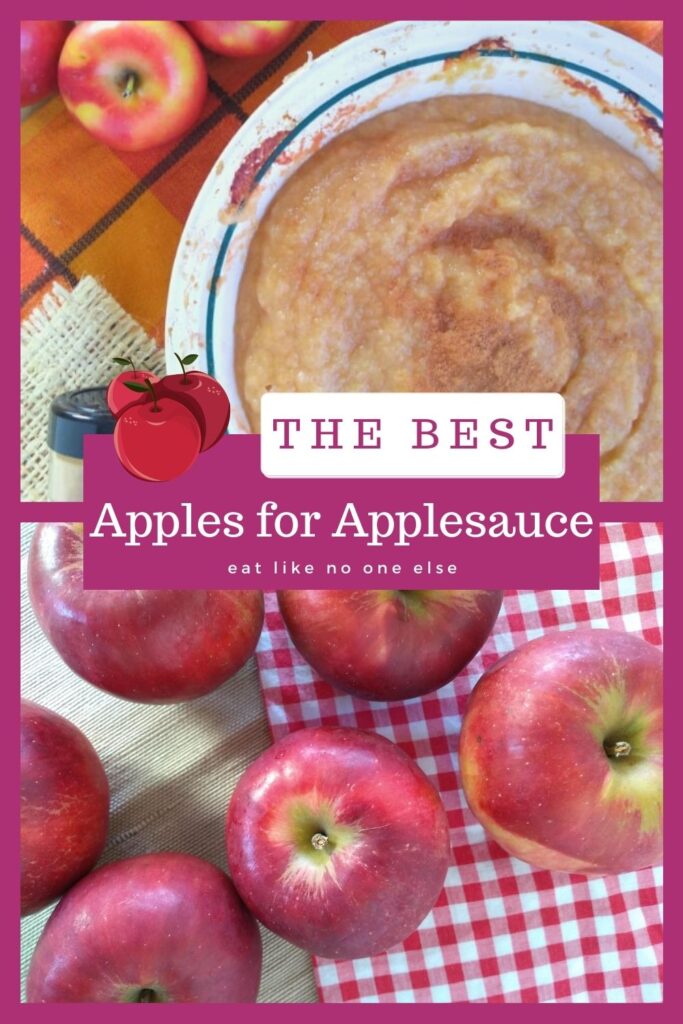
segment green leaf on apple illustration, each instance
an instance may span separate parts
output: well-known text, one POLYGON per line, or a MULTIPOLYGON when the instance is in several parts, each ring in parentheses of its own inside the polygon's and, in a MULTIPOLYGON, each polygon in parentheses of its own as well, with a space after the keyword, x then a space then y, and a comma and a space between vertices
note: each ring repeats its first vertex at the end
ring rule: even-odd
POLYGON ((174 352, 175 357, 179 362, 183 375, 184 382, 188 382, 188 379, 186 371, 186 367, 196 361, 198 357, 198 354, 190 354, 183 357, 174 352))

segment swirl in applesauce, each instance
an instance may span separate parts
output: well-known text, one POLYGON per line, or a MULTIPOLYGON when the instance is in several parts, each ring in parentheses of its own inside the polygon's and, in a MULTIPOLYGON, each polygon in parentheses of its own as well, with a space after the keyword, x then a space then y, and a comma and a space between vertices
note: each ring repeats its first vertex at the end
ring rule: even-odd
POLYGON ((603 500, 656 500, 661 498, 661 428, 662 210, 660 181, 643 163, 579 119, 527 101, 489 95, 443 97, 411 104, 372 118, 333 140, 303 164, 277 193, 253 237, 240 287, 236 321, 237 376, 251 428, 259 430, 259 400, 264 391, 560 391, 566 398, 567 432, 598 433, 601 439, 601 496, 603 500))

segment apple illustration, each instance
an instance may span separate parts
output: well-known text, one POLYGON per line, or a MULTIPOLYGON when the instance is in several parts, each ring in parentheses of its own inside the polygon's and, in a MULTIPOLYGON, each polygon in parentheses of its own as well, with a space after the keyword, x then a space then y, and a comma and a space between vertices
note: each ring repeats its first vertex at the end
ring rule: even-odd
POLYGON ((181 373, 164 376, 155 389, 161 400, 165 398, 180 402, 192 413, 199 425, 202 439, 201 452, 213 446, 226 432, 230 415, 230 403, 226 392, 216 379, 201 371, 187 371, 186 367, 196 360, 197 355, 191 354, 182 358, 175 354, 181 368, 181 373))
POLYGON ((166 852, 139 856, 106 865, 92 873, 67 893, 51 916, 33 954, 27 980, 28 1003, 77 1002, 146 1003, 189 1002, 214 1003, 255 1002, 261 971, 261 942, 257 924, 245 908, 227 876, 215 866, 193 855, 166 852))
POLYGON ((378 735, 349 728, 321 727, 299 730, 278 741, 251 764, 240 779, 229 806, 226 834, 230 873, 243 900, 266 927, 309 952, 328 958, 364 957, 382 952, 411 935, 433 906, 441 890, 451 856, 447 818, 441 799, 419 767, 396 745, 378 735))
POLYGON ((196 121, 202 109, 207 90, 207 74, 201 53, 193 38, 177 21, 81 21, 69 36, 59 59, 59 89, 67 108, 92 135, 114 148, 124 150, 141 150, 169 142, 186 132, 196 121))
POLYGON ((117 358, 113 361, 118 365, 124 367, 128 366, 131 368, 122 370, 109 384, 106 397, 108 407, 113 416, 117 417, 128 407, 135 402, 134 396, 126 385, 131 382, 141 384, 148 380, 154 384, 158 383, 159 377, 151 371, 137 368, 130 358, 117 358))
POLYGON ((161 397, 152 381, 147 378, 142 382, 126 381, 123 387, 136 390, 148 390, 150 396, 127 407, 120 413, 114 431, 114 448, 124 468, 133 475, 143 480, 160 482, 174 479, 190 468, 200 451, 202 440, 201 429, 196 417, 184 404, 165 395, 161 397))
POLYGON ((279 48, 292 36, 297 21, 186 21, 185 23, 196 39, 208 49, 218 54, 236 57, 265 55, 279 48))
POLYGON ((59 57, 65 41, 73 25, 72 21, 40 20, 20 21, 20 101, 22 107, 36 103, 57 91, 57 73, 59 57))
POLYGON ((21 915, 35 912, 51 902, 93 867, 102 852, 107 834, 109 807, 109 786, 103 766, 93 746, 79 729, 65 718, 31 701, 22 700, 20 725, 21 785, 21 915))
POLYGON ((471 810, 488 831, 510 854, 541 868, 596 876, 631 871, 662 861, 662 654, 639 637, 608 629, 579 629, 549 634, 520 646, 487 671, 475 686, 462 725, 459 756, 463 787, 471 810))
POLYGON ((28 560, 28 591, 38 622, 55 649, 74 672, 97 687, 123 698, 148 703, 170 703, 195 698, 211 692, 235 674, 253 654, 260 634, 264 615, 263 595, 257 590, 85 590, 83 584, 83 527, 76 523, 41 523, 35 528, 28 560))
POLYGON ((341 690, 370 701, 406 700, 438 689, 459 673, 481 648, 494 626, 502 601, 502 591, 409 590, 289 590, 278 592, 279 606, 292 641, 302 655, 322 678, 341 690))

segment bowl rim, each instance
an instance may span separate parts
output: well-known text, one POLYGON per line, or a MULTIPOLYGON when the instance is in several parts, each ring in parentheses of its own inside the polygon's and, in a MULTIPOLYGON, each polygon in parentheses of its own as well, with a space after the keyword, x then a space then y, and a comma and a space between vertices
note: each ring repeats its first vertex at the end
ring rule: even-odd
MULTIPOLYGON (((209 172, 195 199, 181 236, 174 261, 168 295, 165 346, 168 361, 174 347, 171 341, 174 308, 179 307, 175 294, 183 288, 185 253, 190 238, 206 215, 207 193, 218 164, 231 158, 230 149, 238 138, 243 139, 249 131, 254 137, 258 126, 268 122, 271 109, 279 105, 292 87, 300 88, 299 74, 315 65, 317 72, 324 72, 328 65, 338 66, 346 55, 363 45, 371 46, 390 32, 398 32, 426 22, 395 21, 353 36, 322 54, 286 78, 255 110, 228 141, 209 172)), ((345 99, 384 79, 431 64, 442 64, 449 59, 459 59, 473 49, 472 44, 393 62, 353 81, 329 95, 296 122, 278 142, 254 174, 248 193, 240 204, 242 208, 286 149, 312 124, 345 99)), ((541 47, 552 44, 543 38, 542 29, 566 25, 579 32, 589 31, 593 40, 604 38, 605 44, 618 45, 620 53, 648 63, 661 74, 662 56, 632 39, 594 22, 577 20, 566 22, 549 20, 544 22, 468 22, 452 21, 431 23, 446 27, 465 25, 468 30, 495 31, 502 36, 514 29, 532 25, 539 30, 533 41, 541 47)), ((497 47, 476 48, 477 56, 504 60, 514 58, 555 67, 584 76, 610 88, 640 106, 656 124, 663 125, 663 111, 654 103, 614 77, 584 64, 537 50, 497 47)), ((204 340, 204 362, 208 373, 215 376, 216 368, 215 346, 216 342, 215 320, 217 295, 230 245, 240 225, 240 220, 233 220, 214 235, 221 240, 215 253, 205 302, 199 304, 199 334, 204 340)), ((483 36, 482 41, 489 42, 489 37, 483 36)))

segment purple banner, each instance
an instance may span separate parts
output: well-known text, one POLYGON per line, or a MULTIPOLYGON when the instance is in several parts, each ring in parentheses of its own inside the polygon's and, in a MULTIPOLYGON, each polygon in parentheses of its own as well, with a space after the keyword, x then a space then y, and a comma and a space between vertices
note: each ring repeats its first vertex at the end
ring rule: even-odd
POLYGON ((258 435, 234 435, 202 454, 189 471, 169 483, 148 483, 130 476, 119 463, 110 437, 86 438, 84 520, 85 524, 85 587, 97 589, 239 589, 324 588, 479 589, 597 588, 599 584, 599 450, 596 436, 567 436, 565 476, 557 479, 515 480, 381 479, 268 479, 261 474, 258 435))

